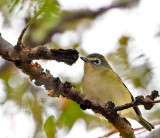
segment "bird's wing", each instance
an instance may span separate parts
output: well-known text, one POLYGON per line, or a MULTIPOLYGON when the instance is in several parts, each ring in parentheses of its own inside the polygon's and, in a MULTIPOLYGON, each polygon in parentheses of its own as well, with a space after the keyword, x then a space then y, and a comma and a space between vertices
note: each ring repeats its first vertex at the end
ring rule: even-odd
MULTIPOLYGON (((114 76, 115 74, 118 79, 119 79, 120 83, 121 81, 122 83, 128 91, 130 93, 132 101, 134 101, 134 98, 131 93, 126 86, 122 81, 120 77, 112 70, 109 70, 114 72, 114 76)), ((138 116, 141 116, 141 113, 138 107, 133 107, 133 108, 138 116)))
MULTIPOLYGON (((141 113, 138 107, 136 106, 137 107, 133 107, 133 108, 138 116, 141 116, 141 113)), ((123 84, 129 92, 131 96, 132 100, 133 101, 134 101, 134 97, 133 96, 124 83, 122 81, 123 84)), ((120 78, 120 77, 119 76, 119 78, 120 78)))

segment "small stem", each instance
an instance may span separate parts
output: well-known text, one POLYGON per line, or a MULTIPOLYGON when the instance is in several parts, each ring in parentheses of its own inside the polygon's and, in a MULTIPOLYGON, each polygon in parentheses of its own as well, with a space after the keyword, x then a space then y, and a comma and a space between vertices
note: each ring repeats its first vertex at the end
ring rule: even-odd
POLYGON ((16 47, 20 46, 22 43, 22 39, 26 31, 29 27, 35 20, 43 11, 44 8, 48 2, 48 0, 46 0, 46 1, 39 11, 38 11, 32 19, 28 22, 26 26, 22 31, 18 39, 16 47))

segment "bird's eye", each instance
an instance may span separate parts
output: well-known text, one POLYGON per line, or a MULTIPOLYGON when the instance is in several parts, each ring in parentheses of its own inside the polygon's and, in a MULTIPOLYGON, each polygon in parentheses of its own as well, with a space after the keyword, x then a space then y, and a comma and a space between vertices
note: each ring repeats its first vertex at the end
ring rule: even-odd
POLYGON ((99 60, 100 59, 96 60, 93 62, 97 65, 98 65, 102 62, 99 60))

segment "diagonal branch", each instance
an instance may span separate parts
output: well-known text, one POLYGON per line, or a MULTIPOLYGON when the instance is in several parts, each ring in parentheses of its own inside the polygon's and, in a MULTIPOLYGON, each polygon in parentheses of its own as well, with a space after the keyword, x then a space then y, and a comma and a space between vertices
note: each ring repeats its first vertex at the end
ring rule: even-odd
MULTIPOLYGON (((64 32, 64 29, 67 24, 74 21, 84 18, 93 18, 93 19, 99 16, 105 12, 106 12, 112 9, 119 8, 123 8, 128 7, 133 4, 139 2, 139 0, 127 0, 127 1, 116 3, 111 5, 107 7, 103 7, 95 11, 89 10, 84 10, 73 12, 69 14, 66 16, 62 17, 62 18, 59 22, 48 34, 41 43, 41 45, 45 45, 46 43, 50 42, 53 35, 57 33, 61 33, 64 32)), ((26 26, 22 31, 19 37, 15 48, 19 50, 20 50, 22 46, 23 48, 22 43, 22 39, 26 31, 29 27, 36 19, 43 11, 44 13, 44 8, 47 6, 48 2, 48 0, 46 0, 44 4, 41 8, 35 15, 27 24, 26 26)))
POLYGON ((153 106, 153 103, 156 103, 160 100, 154 101, 155 98, 159 96, 156 90, 149 96, 146 96, 145 100, 142 96, 141 96, 134 101, 135 105, 132 103, 127 104, 123 106, 115 107, 113 102, 108 102, 107 104, 103 104, 93 99, 86 96, 82 93, 78 91, 75 87, 68 82, 62 83, 59 78, 56 78, 52 76, 48 70, 44 71, 44 69, 37 63, 33 63, 29 60, 12 60, 10 56, 10 55, 14 55, 15 50, 14 49, 13 45, 12 45, 6 41, 0 36, 0 54, 4 59, 12 62, 13 63, 26 74, 30 77, 31 80, 35 79, 35 83, 38 87, 43 85, 46 89, 50 91, 49 96, 56 97, 62 96, 72 100, 78 103, 83 110, 87 109, 91 109, 95 112, 101 114, 111 123, 120 131, 120 135, 124 137, 128 137, 133 138, 135 137, 133 131, 133 130, 129 124, 122 118, 117 114, 117 111, 125 109, 131 107, 139 105, 145 105, 146 108, 149 109, 153 106))
POLYGON ((90 10, 84 10, 72 12, 66 16, 62 17, 58 24, 51 30, 41 43, 41 45, 45 45, 47 43, 51 41, 52 36, 56 34, 57 33, 61 33, 65 31, 65 26, 74 21, 85 18, 90 18, 94 19, 95 18, 112 9, 119 8, 125 8, 130 6, 135 3, 139 2, 139 0, 127 0, 125 1, 113 4, 107 7, 98 8, 100 9, 94 11, 90 10))
POLYGON ((19 60, 15 61, 11 60, 10 57, 5 56, 5 54, 1 54, 4 53, 8 54, 7 53, 8 51, 13 52, 14 47, 0 36, 0 48, 2 47, 6 47, 5 48, 0 49, 0 54, 5 60, 8 60, 12 62, 20 69, 26 74, 29 76, 31 80, 35 79, 35 83, 37 86, 41 86, 43 85, 46 89, 47 90, 51 90, 50 96, 54 96, 58 97, 61 95, 78 103, 81 107, 83 109, 92 109, 94 112, 102 114, 102 115, 120 131, 120 135, 124 137, 129 138, 127 137, 133 138, 135 137, 133 131, 133 130, 130 125, 126 122, 125 123, 124 119, 119 116, 116 111, 112 110, 114 109, 114 104, 110 102, 106 103, 108 104, 103 104, 91 98, 89 98, 82 93, 77 90, 76 89, 75 87, 68 82, 62 83, 59 78, 56 78, 52 76, 48 70, 44 71, 44 70, 40 65, 36 63, 34 64, 30 61, 23 61, 19 60))

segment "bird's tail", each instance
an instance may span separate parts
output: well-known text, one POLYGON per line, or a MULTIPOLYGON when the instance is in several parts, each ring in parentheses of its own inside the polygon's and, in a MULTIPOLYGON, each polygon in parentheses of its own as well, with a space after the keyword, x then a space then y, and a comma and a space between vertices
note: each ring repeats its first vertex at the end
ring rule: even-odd
POLYGON ((155 128, 154 127, 151 123, 150 123, 140 116, 139 117, 139 121, 138 122, 145 128, 149 131, 150 131, 155 128))

